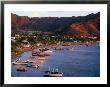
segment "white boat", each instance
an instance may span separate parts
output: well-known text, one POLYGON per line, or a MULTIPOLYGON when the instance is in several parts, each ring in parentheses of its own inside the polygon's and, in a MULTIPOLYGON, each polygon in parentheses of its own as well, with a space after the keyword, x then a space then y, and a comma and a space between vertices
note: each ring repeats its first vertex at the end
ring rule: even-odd
POLYGON ((35 59, 39 60, 45 60, 45 58, 43 57, 39 57, 35 59))
POLYGON ((67 50, 71 51, 75 51, 75 49, 73 48, 67 48, 67 50))
POLYGON ((35 68, 39 68, 39 65, 29 65, 28 63, 27 67, 35 68))
POLYGON ((63 75, 63 73, 59 72, 49 72, 48 76, 49 75, 51 77, 62 77, 63 75))
POLYGON ((51 71, 49 66, 49 70, 47 74, 47 75, 44 76, 53 77, 62 77, 63 75, 63 73, 58 71, 58 70, 57 68, 54 72, 54 69, 51 71))
POLYGON ((12 64, 17 65, 27 65, 29 63, 25 62, 12 62, 12 64))
POLYGON ((49 54, 50 54, 54 53, 50 50, 46 50, 46 51, 43 52, 49 54))
POLYGON ((76 50, 73 48, 68 49, 71 51, 72 51, 76 50))
POLYGON ((33 63, 33 61, 27 60, 18 60, 13 62, 12 63, 12 64, 17 65, 27 65, 29 63, 33 63))

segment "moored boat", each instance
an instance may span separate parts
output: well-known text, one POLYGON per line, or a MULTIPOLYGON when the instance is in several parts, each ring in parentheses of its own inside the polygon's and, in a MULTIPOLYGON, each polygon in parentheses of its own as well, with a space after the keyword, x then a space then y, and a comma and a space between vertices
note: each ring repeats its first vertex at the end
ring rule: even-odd
POLYGON ((42 48, 44 49, 40 49, 38 50, 43 52, 44 51, 48 51, 50 49, 46 48, 42 48))
POLYGON ((50 54, 41 53, 39 54, 35 55, 41 57, 50 56, 50 54))
POLYGON ((76 50, 74 48, 69 48, 68 50, 72 51, 76 50))
POLYGON ((50 50, 46 50, 48 51, 44 51, 44 53, 50 54, 54 53, 50 50))
POLYGON ((51 77, 62 77, 63 75, 63 73, 59 72, 49 72, 48 76, 49 75, 51 77))
POLYGON ((52 52, 53 51, 47 50, 46 51, 34 52, 32 52, 32 56, 37 56, 41 57, 50 56, 52 52))
POLYGON ((17 65, 27 65, 29 63, 33 63, 33 61, 27 60, 18 60, 13 62, 12 63, 12 64, 17 65))
POLYGON ((35 59, 39 60, 45 60, 45 58, 43 57, 39 57, 35 59))
POLYGON ((54 72, 54 68, 51 72, 50 68, 49 66, 49 70, 46 75, 43 76, 52 77, 62 77, 63 75, 63 73, 58 71, 58 70, 57 68, 54 72))
POLYGON ((16 71, 26 72, 28 70, 25 68, 17 68, 16 71))
POLYGON ((70 46, 72 44, 62 44, 62 46, 70 46))
POLYGON ((39 65, 31 65, 33 64, 29 65, 28 63, 27 67, 35 68, 39 68, 39 65))
POLYGON ((55 50, 64 50, 64 48, 55 48, 55 50))
POLYGON ((39 52, 32 52, 32 56, 38 56, 36 55, 41 53, 39 52))
POLYGON ((27 62, 23 62, 25 63, 21 62, 12 62, 12 64, 17 65, 27 65, 29 63, 27 62))

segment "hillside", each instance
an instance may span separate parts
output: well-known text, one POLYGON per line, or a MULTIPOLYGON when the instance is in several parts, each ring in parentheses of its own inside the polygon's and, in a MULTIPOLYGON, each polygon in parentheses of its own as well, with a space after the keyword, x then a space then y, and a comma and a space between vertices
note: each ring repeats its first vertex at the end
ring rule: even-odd
POLYGON ((36 31, 49 32, 55 34, 67 35, 72 36, 99 36, 100 34, 100 14, 99 12, 95 14, 90 14, 86 16, 82 16, 74 17, 75 16, 69 17, 36 17, 30 18, 27 16, 19 16, 15 14, 12 13, 11 16, 11 25, 12 31, 29 31, 27 30, 32 31, 36 31))

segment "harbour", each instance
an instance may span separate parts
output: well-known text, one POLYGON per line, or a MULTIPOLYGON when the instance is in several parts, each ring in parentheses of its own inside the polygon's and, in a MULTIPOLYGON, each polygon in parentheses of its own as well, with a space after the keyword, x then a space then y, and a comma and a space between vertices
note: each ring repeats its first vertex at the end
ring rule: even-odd
MULTIPOLYGON (((11 67, 11 76, 14 77, 44 77, 44 75, 46 75, 45 71, 48 71, 50 66, 51 71, 53 69, 59 69, 57 70, 63 73, 62 77, 98 77, 100 76, 100 48, 99 43, 95 43, 87 46, 82 44, 74 45, 63 46, 59 46, 57 47, 62 49, 60 50, 59 48, 59 50, 52 47, 49 48, 50 52, 52 52, 52 54, 48 56, 43 57, 35 56, 35 58, 32 58, 32 50, 28 51, 27 51, 23 53, 19 56, 20 60, 28 61, 31 60, 31 62, 34 61, 34 62, 38 60, 43 62, 41 63, 40 63, 35 64, 39 66, 39 68, 33 67, 35 68, 30 67, 26 67, 28 66, 24 64, 21 65, 21 64, 16 65, 12 64, 11 67), (26 72, 21 72, 16 70, 19 68, 26 68, 26 72)), ((12 58, 12 62, 14 62, 18 59, 16 57, 14 58, 12 58)), ((38 48, 34 50, 38 50, 42 48, 38 48)))

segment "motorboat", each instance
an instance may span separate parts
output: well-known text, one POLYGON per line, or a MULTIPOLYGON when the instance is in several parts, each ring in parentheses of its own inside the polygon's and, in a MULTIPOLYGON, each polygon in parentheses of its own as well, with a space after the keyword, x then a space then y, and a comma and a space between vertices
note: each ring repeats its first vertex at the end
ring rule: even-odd
POLYGON ((54 53, 50 50, 46 50, 48 51, 44 51, 44 53, 50 54, 54 53))
POLYGON ((64 48, 55 48, 55 50, 64 50, 64 48))
POLYGON ((41 53, 39 52, 32 52, 32 56, 36 56, 41 53))
POLYGON ((39 65, 29 65, 28 63, 27 67, 35 68, 39 68, 39 65))
POLYGON ((16 71, 26 72, 28 70, 25 68, 17 68, 16 71))
POLYGON ((39 57, 35 59, 39 60, 45 60, 45 58, 43 57, 39 57))
POLYGON ((17 65, 27 65, 29 63, 33 63, 33 61, 27 60, 18 60, 13 62, 12 63, 12 64, 17 65))
POLYGON ((27 65, 29 63, 27 62, 12 62, 12 64, 17 65, 27 65))
POLYGON ((74 48, 69 48, 68 50, 72 51, 76 50, 74 48))
POLYGON ((48 76, 51 77, 62 77, 63 75, 63 73, 61 72, 49 72, 48 76))
POLYGON ((39 49, 39 51, 43 51, 42 52, 50 50, 47 48, 42 48, 44 49, 39 49))
POLYGON ((41 57, 50 56, 50 54, 41 53, 39 54, 35 55, 41 57))
POLYGON ((50 52, 52 52, 48 50, 46 51, 36 52, 32 52, 32 56, 37 56, 41 57, 50 56, 51 55, 50 52))

